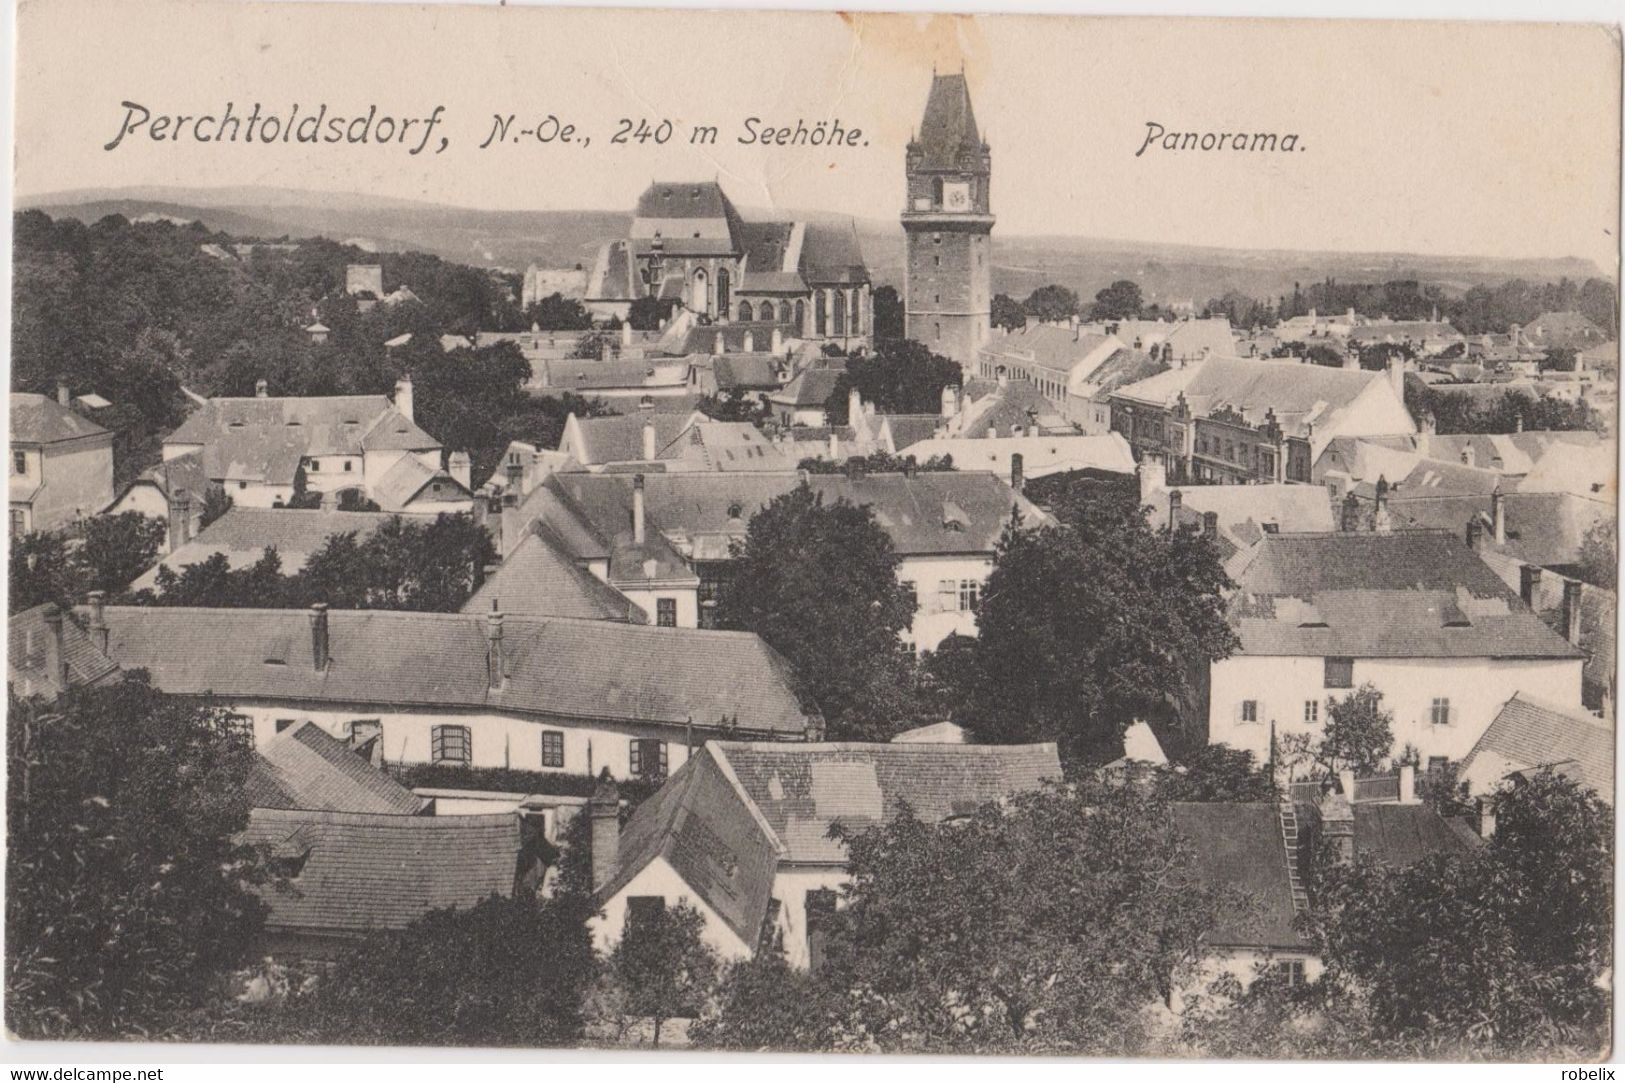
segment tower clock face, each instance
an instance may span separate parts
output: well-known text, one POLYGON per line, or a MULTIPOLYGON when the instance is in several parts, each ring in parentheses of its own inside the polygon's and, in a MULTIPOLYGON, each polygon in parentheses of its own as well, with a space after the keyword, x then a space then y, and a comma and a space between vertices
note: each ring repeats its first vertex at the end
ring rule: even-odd
POLYGON ((951 182, 943 184, 943 208, 948 211, 959 212, 967 212, 971 210, 971 200, 970 185, 965 182, 951 182))

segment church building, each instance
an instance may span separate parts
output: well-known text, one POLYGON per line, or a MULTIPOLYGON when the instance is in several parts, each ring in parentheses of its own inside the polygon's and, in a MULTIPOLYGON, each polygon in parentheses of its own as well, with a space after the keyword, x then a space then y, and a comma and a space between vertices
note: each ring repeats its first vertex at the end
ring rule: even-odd
POLYGON ((762 323, 759 341, 766 342, 775 328, 788 337, 835 343, 845 349, 869 345, 873 320, 871 282, 852 221, 748 220, 738 212, 718 182, 656 181, 640 196, 628 238, 603 245, 588 278, 585 302, 596 315, 625 317, 633 300, 651 296, 675 302, 680 309, 717 323, 762 323))
POLYGON ((901 218, 906 238, 905 280, 906 336, 957 362, 973 375, 978 351, 989 338, 991 301, 991 231, 995 221, 990 204, 991 150, 979 135, 965 74, 935 74, 917 137, 911 139, 906 152, 907 201, 901 218))

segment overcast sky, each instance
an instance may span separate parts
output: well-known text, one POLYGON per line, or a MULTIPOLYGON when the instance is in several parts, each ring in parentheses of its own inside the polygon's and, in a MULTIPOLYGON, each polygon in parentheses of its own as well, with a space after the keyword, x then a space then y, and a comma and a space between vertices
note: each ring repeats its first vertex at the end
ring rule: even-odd
POLYGON ((66 189, 134 185, 265 185, 360 192, 491 209, 629 209, 650 179, 718 177, 738 203, 890 218, 902 208, 902 150, 922 109, 933 66, 968 71, 978 120, 994 154, 993 201, 1000 234, 1054 233, 1235 247, 1402 251, 1516 257, 1580 256, 1616 268, 1620 123, 1618 45, 1608 30, 1587 26, 641 12, 619 11, 25 0, 18 22, 17 197, 66 189), (125 98, 160 114, 245 113, 255 101, 286 118, 293 103, 348 118, 376 103, 382 116, 423 117, 442 105, 446 152, 411 156, 401 146, 154 142, 141 131, 104 151, 120 129, 125 98), (1150 121, 1170 131, 1296 133, 1300 149, 1289 154, 1140 150, 1150 121), (749 115, 777 124, 834 119, 863 131, 867 147, 763 149, 734 142, 749 115), (479 151, 495 115, 513 112, 524 129, 554 113, 592 139, 589 146, 523 142, 479 151), (663 146, 609 143, 620 117, 672 120, 674 136, 663 146), (692 124, 719 126, 716 146, 689 145, 692 124))

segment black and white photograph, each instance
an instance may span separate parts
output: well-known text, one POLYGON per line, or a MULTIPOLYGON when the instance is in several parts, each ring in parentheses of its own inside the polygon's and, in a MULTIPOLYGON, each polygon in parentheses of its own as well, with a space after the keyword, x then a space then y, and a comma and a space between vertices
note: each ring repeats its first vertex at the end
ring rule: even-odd
POLYGON ((4 1059, 64 1069, 15 1079, 188 1080, 202 1075, 75 1075, 61 1067, 226 1060, 263 1065, 318 1046, 366 1078, 434 1071, 433 1052, 772 1068, 745 1054, 1075 1059, 1075 1070, 1145 1061, 1525 1063, 1612 1074, 1614 1013, 1621 42, 1618 23, 917 13, 209 0, 20 0, 14 8, 9 320, 10 523, 5 784, 4 1059))

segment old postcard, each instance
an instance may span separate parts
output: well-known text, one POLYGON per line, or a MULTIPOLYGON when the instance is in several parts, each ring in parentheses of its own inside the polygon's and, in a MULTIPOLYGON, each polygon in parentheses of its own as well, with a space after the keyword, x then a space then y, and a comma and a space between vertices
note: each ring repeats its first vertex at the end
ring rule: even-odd
POLYGON ((18 9, 12 243, 5 1026, 20 1057, 38 1040, 554 1049, 1585 1063, 1610 1056, 1613 1000, 1621 46, 1618 27, 1584 24, 908 15, 175 0, 25 0, 18 9))

